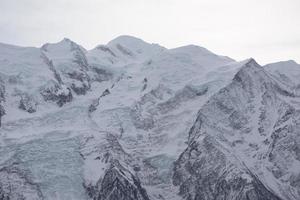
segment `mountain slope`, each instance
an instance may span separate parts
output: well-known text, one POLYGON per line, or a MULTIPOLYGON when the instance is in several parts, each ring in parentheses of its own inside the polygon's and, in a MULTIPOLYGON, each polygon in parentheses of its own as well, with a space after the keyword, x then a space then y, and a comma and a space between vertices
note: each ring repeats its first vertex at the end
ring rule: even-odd
MULTIPOLYGON (((129 36, 121 36, 104 45, 100 45, 89 51, 69 39, 64 39, 57 43, 48 43, 39 48, 29 48, 0 44, 0 145, 0 176, 4 177, 0 182, 0 198, 21 199, 129 199, 150 200, 173 199, 177 200, 190 199, 275 199, 290 200, 299 198, 298 142, 298 99, 297 78, 282 79, 277 72, 281 70, 281 65, 260 67, 253 59, 237 62, 230 58, 217 55, 202 47, 190 45, 173 49, 169 49, 129 36), (10 192, 7 188, 15 188, 14 192, 10 192)), ((289 77, 293 75, 284 70, 279 73, 289 77)), ((297 65, 293 65, 294 72, 298 70, 297 65)))
POLYGON ((213 96, 200 110, 196 120, 189 134, 188 147, 180 156, 175 165, 174 183, 180 186, 181 195, 186 199, 216 199, 220 198, 227 199, 299 199, 300 195, 296 177, 299 177, 300 161, 298 156, 299 134, 298 130, 299 108, 289 102, 291 98, 295 101, 300 101, 299 97, 275 79, 272 75, 268 73, 253 60, 251 59, 235 76, 232 82, 213 96))
POLYGON ((299 83, 300 73, 299 69, 300 65, 295 62, 295 61, 290 60, 288 61, 284 61, 276 63, 272 63, 264 66, 264 67, 267 71, 271 73, 279 80, 285 83, 286 84, 292 85, 295 87, 299 87, 300 81, 299 83))

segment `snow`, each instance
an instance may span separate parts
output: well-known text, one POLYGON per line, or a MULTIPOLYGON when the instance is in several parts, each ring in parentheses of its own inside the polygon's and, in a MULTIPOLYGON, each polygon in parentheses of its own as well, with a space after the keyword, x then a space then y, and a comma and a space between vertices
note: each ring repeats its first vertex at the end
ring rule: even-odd
MULTIPOLYGON (((67 38, 57 43, 47 44, 40 48, 29 48, 0 44, 0 78, 4 79, 6 92, 4 106, 7 113, 2 119, 2 127, 0 127, 0 167, 15 161, 20 162, 20 168, 25 171, 30 171, 33 181, 41 185, 41 189, 47 199, 87 199, 82 183, 95 185, 104 174, 109 164, 98 158, 110 147, 111 155, 131 170, 136 164, 144 170, 149 170, 143 161, 158 158, 156 168, 158 175, 166 178, 172 168, 170 163, 174 162, 187 146, 188 134, 195 121, 199 109, 204 105, 222 88, 230 83, 235 74, 252 59, 238 62, 228 57, 217 55, 202 47, 190 45, 173 49, 167 49, 156 44, 150 44, 140 39, 129 36, 121 36, 104 45, 100 45, 89 51, 67 38), (73 84, 79 88, 83 82, 92 85, 85 95, 76 95, 73 90, 73 100, 59 107, 53 102, 47 102, 40 96, 40 90, 47 83, 55 83, 59 82, 54 76, 54 72, 44 60, 43 55, 53 63, 53 67, 62 78, 57 95, 68 94, 70 85, 73 84), (38 104, 36 113, 29 113, 18 108, 20 98, 16 91, 26 92, 34 97, 38 104), (92 68, 102 69, 113 74, 108 80, 96 82, 89 77, 95 75, 92 68), (84 80, 72 80, 67 74, 75 71, 85 74, 88 78, 84 80), (114 148, 110 146, 112 142, 107 140, 107 135, 113 135, 120 146, 114 148), (88 61, 88 67, 74 62, 80 53, 83 63, 88 61), (89 106, 95 101, 99 102, 94 112, 89 112, 89 106), (110 90, 106 96, 102 95, 105 90, 110 90), (14 81, 8 81, 14 77, 14 81)), ((262 99, 260 95, 252 102, 256 107, 249 124, 252 131, 247 135, 237 136, 228 130, 227 138, 230 142, 240 140, 261 145, 266 136, 257 137, 258 121, 262 99)), ((156 185, 146 184, 152 181, 142 173, 139 177, 153 200, 160 199, 161 195, 166 199, 180 199, 177 194, 178 189, 171 185, 171 177, 165 182, 156 185)), ((300 80, 299 65, 292 61, 268 65, 264 67, 280 80, 280 74, 284 74, 294 83, 300 80)), ((243 162, 255 169, 257 162, 248 146, 238 143, 228 155, 239 162, 241 167, 243 162)), ((264 172, 266 183, 272 182, 274 189, 278 185, 264 172)), ((291 171, 296 174, 299 163, 294 163, 291 171)), ((229 146, 223 145, 224 151, 229 152, 229 146)), ((228 127, 224 127, 222 134, 226 133, 228 127)), ((274 120, 279 116, 271 113, 274 120)), ((245 173, 243 178, 250 179, 245 173)), ((261 151, 266 151, 262 146, 261 151)))
POLYGON ((130 36, 123 35, 116 38, 108 43, 107 46, 113 50, 118 55, 121 57, 128 57, 133 56, 133 57, 138 59, 139 60, 145 60, 167 49, 156 44, 150 44, 140 39, 130 36), (132 55, 127 55, 123 53, 120 47, 120 46, 129 51, 127 52, 131 54, 132 55))
POLYGON ((274 75, 280 80, 283 81, 287 81, 287 83, 291 84, 295 83, 293 84, 299 85, 300 83, 300 65, 294 61, 293 60, 289 60, 287 61, 283 61, 275 63, 268 64, 264 66, 265 69, 274 75))
MULTIPOLYGON (((120 127, 125 131, 119 141, 125 151, 140 158, 154 157, 158 155, 166 155, 174 161, 180 152, 185 148, 186 134, 194 119, 197 111, 194 107, 199 107, 208 99, 208 95, 180 103, 179 107, 168 113, 155 116, 157 125, 152 131, 142 130, 135 127, 134 120, 131 115, 132 108, 147 94, 157 90, 163 94, 162 99, 156 99, 154 106, 149 101, 141 111, 143 117, 151 116, 150 111, 160 104, 166 102, 171 98, 175 98, 176 92, 180 93, 186 85, 191 84, 196 88, 207 82, 212 89, 211 93, 221 86, 212 81, 223 75, 210 76, 203 82, 203 78, 209 73, 218 72, 217 67, 227 66, 233 69, 228 77, 229 81, 238 67, 232 67, 236 64, 232 59, 220 57, 200 47, 186 47, 168 50, 158 45, 147 43, 139 39, 127 36, 121 36, 110 42, 105 46, 103 45, 90 51, 86 51, 69 39, 65 39, 58 43, 44 45, 41 49, 26 49, 14 47, 9 48, 13 50, 3 50, 12 56, 8 59, 14 60, 15 51, 22 53, 15 70, 6 68, 4 64, 0 65, 3 73, 15 75, 21 71, 19 65, 28 62, 37 64, 28 66, 31 71, 28 74, 28 79, 38 88, 47 80, 51 80, 53 75, 46 64, 40 59, 41 51, 51 60, 57 71, 65 72, 78 68, 73 62, 74 58, 73 46, 85 53, 86 57, 93 66, 103 69, 109 69, 115 76, 112 80, 101 84, 93 83, 91 91, 82 97, 78 96, 71 103, 59 108, 54 105, 49 105, 40 100, 40 108, 37 113, 31 114, 25 113, 17 108, 17 100, 14 104, 6 105, 8 114, 4 118, 4 122, 1 133, 6 139, 18 140, 25 144, 38 138, 43 141, 45 137, 50 136, 54 133, 58 134, 69 133, 67 141, 77 137, 84 137, 86 133, 94 134, 96 142, 104 140, 102 136, 98 137, 99 131, 109 132, 120 137, 120 127), (100 98, 97 110, 89 115, 88 108, 93 99, 98 98, 105 89, 109 89, 110 94, 100 98), (40 80, 33 80, 40 69, 43 76, 40 80), (156 144, 157 138, 164 138, 165 144, 156 144), (147 81, 146 91, 142 91, 145 78, 147 81), (208 68, 213 63, 215 68, 208 68), (132 146, 132 139, 136 146, 132 146), (144 139, 139 140, 140 136, 144 139)), ((68 170, 72 173, 82 174, 82 178, 88 183, 95 184, 103 174, 108 165, 95 158, 97 154, 88 154, 84 161, 79 160, 74 163, 74 169, 79 171, 68 170)), ((63 184, 63 179, 58 188, 54 188, 50 192, 48 187, 42 189, 48 195, 54 195, 58 198, 65 199, 59 191, 66 188, 63 184)), ((47 185, 51 183, 48 178, 38 175, 42 179, 38 181, 47 185)), ((63 173, 65 163, 61 166, 58 161, 55 168, 63 173)), ((42 173, 41 169, 31 163, 35 174, 42 173)), ((62 88, 57 95, 68 92, 67 86, 62 84, 62 88)), ((56 146, 57 151, 65 152, 64 147, 56 146)), ((8 91, 10 92, 14 86, 8 85, 8 91)), ((44 153, 51 151, 53 149, 47 149, 44 153)))

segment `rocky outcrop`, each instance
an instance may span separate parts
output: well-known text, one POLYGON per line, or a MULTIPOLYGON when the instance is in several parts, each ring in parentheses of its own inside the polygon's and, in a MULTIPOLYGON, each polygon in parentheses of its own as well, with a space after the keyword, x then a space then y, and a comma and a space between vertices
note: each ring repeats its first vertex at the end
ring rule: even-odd
POLYGON ((113 78, 113 73, 105 69, 98 68, 96 67, 92 67, 92 71, 94 72, 93 76, 91 76, 91 79, 95 81, 101 82, 103 81, 107 81, 113 78))
POLYGON ((87 191, 91 197, 96 200, 121 200, 119 199, 126 200, 150 200, 145 189, 141 185, 139 179, 135 176, 127 169, 121 166, 119 162, 115 161, 107 170, 103 178, 97 184, 97 188, 91 188, 87 191))
POLYGON ((102 94, 98 98, 93 100, 92 104, 90 105, 88 110, 90 114, 91 113, 94 112, 96 110, 100 103, 100 100, 101 98, 106 96, 110 94, 110 93, 109 89, 105 89, 102 94))
POLYGON ((78 95, 85 95, 88 90, 89 90, 91 86, 90 84, 90 80, 89 76, 85 73, 81 71, 80 72, 76 71, 72 71, 74 72, 69 72, 68 75, 69 78, 72 79, 70 86, 73 91, 78 95))
POLYGON ((221 149, 221 145, 211 136, 205 136, 201 142, 193 142, 185 151, 175 163, 173 179, 174 184, 180 188, 179 194, 185 199, 190 200, 221 200, 280 200, 280 198, 266 188, 257 177, 253 175, 250 171, 237 160, 232 160, 232 156, 225 154, 229 153, 221 149))
POLYGON ((71 89, 78 95, 84 95, 90 89, 91 85, 91 79, 88 73, 91 71, 87 59, 85 55, 85 50, 80 46, 74 42, 68 39, 65 39, 60 42, 55 44, 45 44, 42 48, 42 57, 44 61, 49 67, 50 70, 54 73, 55 77, 59 83, 65 85, 71 89), (67 55, 65 58, 60 57, 56 52, 63 49, 67 55))
POLYGON ((59 106, 61 107, 62 106, 66 103, 72 101, 72 99, 73 97, 70 89, 63 85, 62 86, 57 83, 53 81, 49 82, 45 85, 45 86, 41 88, 41 94, 43 97, 45 101, 50 101, 54 102, 59 106))
POLYGON ((2 120, 1 118, 5 115, 5 110, 3 106, 3 105, 0 104, 0 126, 1 128, 2 120))
POLYGON ((99 137, 99 135, 90 137, 84 140, 83 141, 81 152, 82 157, 86 160, 91 160, 98 164, 93 167, 96 167, 98 176, 93 175, 92 179, 97 179, 94 181, 92 181, 87 178, 84 186, 89 197, 95 200, 150 200, 145 189, 142 187, 141 182, 131 166, 134 162, 133 158, 129 154, 125 152, 118 140, 118 137, 108 133, 107 132, 102 140, 95 140, 95 137, 99 137), (99 176, 99 171, 101 172, 99 176))
POLYGON ((189 100, 194 99, 197 97, 204 95, 208 92, 208 87, 207 85, 203 85, 198 88, 194 87, 190 85, 187 85, 182 89, 175 93, 174 97, 173 97, 164 102, 158 104, 158 109, 160 113, 165 113, 177 108, 179 106, 189 100))
POLYGON ((65 39, 66 41, 70 43, 71 48, 69 49, 74 53, 74 57, 73 62, 78 64, 78 65, 81 69, 88 70, 89 66, 87 59, 85 55, 84 49, 74 42, 68 39, 65 39))
POLYGON ((26 93, 20 95, 20 99, 19 108, 23 110, 29 112, 27 113, 32 113, 36 112, 37 108, 37 102, 33 99, 34 98, 30 96, 26 93))
POLYGON ((29 177, 20 170, 15 166, 10 166, 8 167, 4 167, 0 169, 0 199, 3 200, 40 200, 44 199, 39 187, 38 184, 32 182, 29 177))

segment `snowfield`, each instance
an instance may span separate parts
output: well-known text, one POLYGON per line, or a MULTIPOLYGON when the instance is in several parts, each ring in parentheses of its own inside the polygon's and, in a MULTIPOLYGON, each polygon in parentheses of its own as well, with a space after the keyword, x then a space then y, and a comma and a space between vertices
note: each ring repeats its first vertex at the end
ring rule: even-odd
POLYGON ((0 44, 0 199, 7 200, 35 199, 80 200, 90 199, 105 200, 278 200, 300 200, 300 65, 293 61, 287 61, 260 66, 253 58, 238 62, 228 57, 215 54, 202 47, 192 45, 169 49, 129 36, 121 36, 104 45, 99 45, 90 51, 66 38, 57 43, 48 43, 39 48, 0 44))

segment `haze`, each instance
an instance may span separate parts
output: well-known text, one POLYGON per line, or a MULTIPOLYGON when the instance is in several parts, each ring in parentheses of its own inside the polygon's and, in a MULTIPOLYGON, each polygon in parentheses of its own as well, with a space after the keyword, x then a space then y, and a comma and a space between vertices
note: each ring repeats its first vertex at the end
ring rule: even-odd
POLYGON ((88 49, 92 48, 99 44, 104 44, 120 35, 131 35, 152 43, 157 43, 168 48, 191 44, 203 46, 216 53, 229 56, 237 60, 253 57, 262 64, 292 59, 300 63, 300 0, 294 0, 53 0, 49 1, 33 0, 0 0, 0 42, 25 46, 40 46, 47 42, 56 42, 65 37, 69 38, 88 49))

